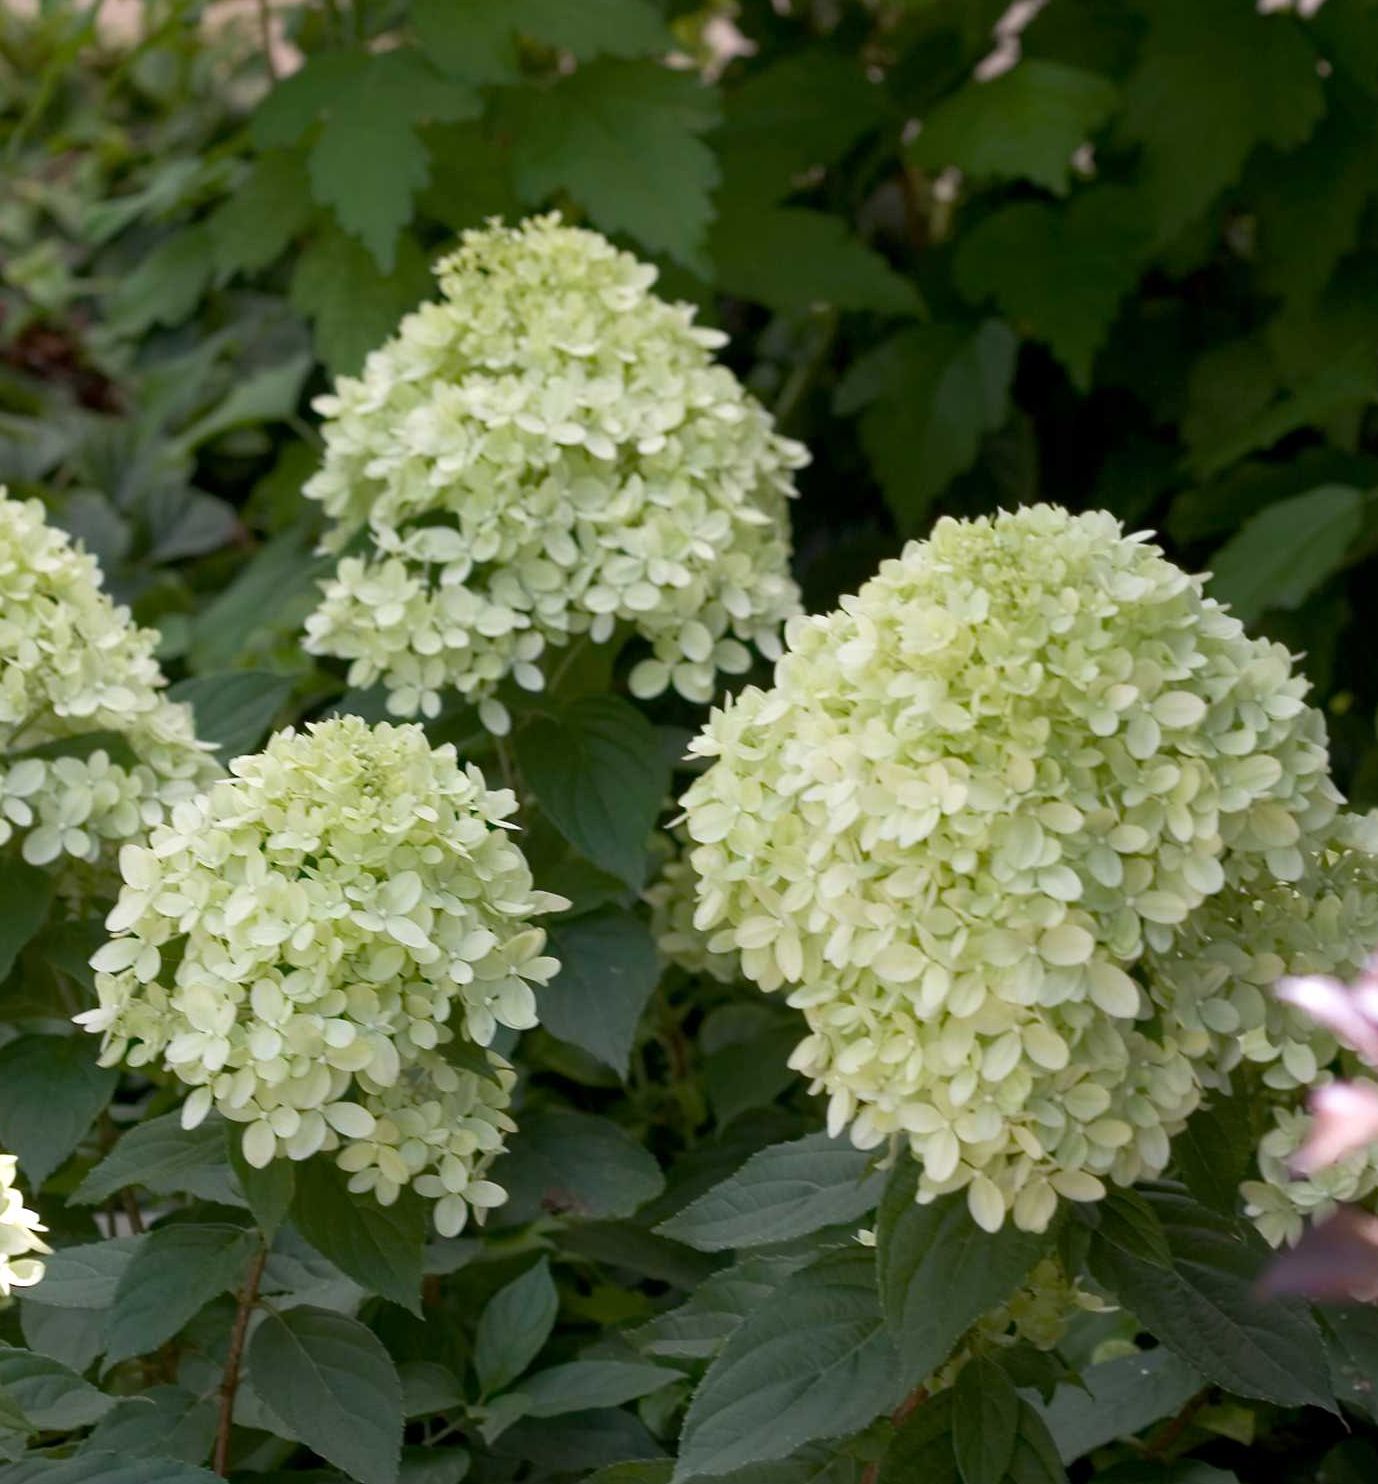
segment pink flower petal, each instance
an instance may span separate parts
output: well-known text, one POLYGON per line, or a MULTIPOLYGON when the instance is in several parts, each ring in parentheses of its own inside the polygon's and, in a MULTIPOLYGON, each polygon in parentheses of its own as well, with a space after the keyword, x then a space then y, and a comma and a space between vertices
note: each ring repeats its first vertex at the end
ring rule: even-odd
POLYGON ((1333 1083, 1314 1090, 1309 1105, 1313 1121, 1306 1142, 1291 1162, 1298 1174, 1308 1175, 1335 1163, 1356 1150, 1378 1141, 1378 1089, 1347 1083, 1333 1083))
POLYGON ((1367 1302, 1378 1296, 1378 1217, 1348 1206, 1324 1222, 1309 1227, 1296 1247, 1278 1256, 1263 1278, 1259 1288, 1264 1296, 1297 1294, 1318 1300, 1367 1302))
POLYGON ((1335 978, 1320 975, 1283 978, 1276 987, 1278 997, 1304 1011, 1372 1065, 1378 1066, 1378 981, 1362 977, 1354 991, 1335 978))

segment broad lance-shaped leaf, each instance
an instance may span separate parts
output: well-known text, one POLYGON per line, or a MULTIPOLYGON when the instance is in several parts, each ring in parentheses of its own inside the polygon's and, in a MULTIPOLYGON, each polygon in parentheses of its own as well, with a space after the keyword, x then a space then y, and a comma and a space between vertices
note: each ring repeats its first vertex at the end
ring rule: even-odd
POLYGON ((952 1415, 953 1449, 964 1484, 999 1484, 1009 1476, 1019 1432, 1021 1404, 1019 1397, 1008 1377, 993 1360, 977 1355, 961 1369, 955 1385, 952 1415))
POLYGON ((48 872, 13 857, 0 861, 0 982, 7 978, 20 951, 42 928, 55 889, 55 878, 48 872))
POLYGON ((118 1080, 118 1069, 97 1066, 99 1047, 96 1037, 77 1034, 61 1036, 19 1036, 0 1050, 0 1147, 17 1156, 22 1170, 35 1188, 41 1185, 75 1149, 110 1098, 118 1080))
POLYGON ((1174 1190, 1141 1192, 1159 1221, 1172 1259, 1166 1266, 1094 1235, 1088 1257, 1093 1276, 1161 1342, 1212 1381, 1237 1394, 1287 1405, 1334 1406, 1326 1355, 1318 1329, 1305 1306, 1293 1300, 1258 1298, 1256 1284, 1268 1254, 1261 1241, 1232 1221, 1174 1190))
POLYGON ((880 1463, 876 1484, 1066 1484, 1067 1479, 1052 1439, 1035 1408, 1010 1390, 1002 1406, 998 1449, 989 1448, 989 1441, 972 1436, 964 1410, 980 1406, 975 1396, 964 1400, 949 1389, 917 1408, 901 1425, 880 1463))
POLYGON ((89 1426, 104 1417, 116 1404, 116 1398, 108 1395, 60 1362, 24 1349, 6 1345, 0 1347, 0 1390, 10 1397, 36 1430, 65 1431, 89 1426))
POLYGON ((515 1389, 526 1401, 526 1416, 549 1417, 598 1408, 613 1407, 653 1393, 683 1378, 683 1372, 671 1368, 614 1360, 580 1360, 547 1368, 525 1377, 515 1389))
POLYGON ((307 1160, 297 1167, 292 1209, 294 1224, 308 1243, 364 1288, 398 1304, 419 1316, 422 1259, 426 1238, 426 1216, 420 1201, 409 1191, 387 1208, 371 1198, 361 1199, 347 1190, 347 1177, 327 1160, 307 1160))
POLYGON ((862 1248, 835 1253, 789 1279, 742 1322, 709 1368, 686 1413, 674 1478, 676 1482, 725 1473, 751 1463, 783 1458, 811 1440, 850 1435, 896 1405, 905 1392, 893 1343, 881 1320, 869 1254, 862 1248))
POLYGON ((381 1342, 367 1327, 343 1315, 303 1306, 283 1313, 266 1312, 252 1335, 247 1354, 248 1375, 257 1396, 296 1438, 360 1484, 397 1484, 403 1425, 402 1389, 395 1366, 381 1342))
POLYGON ((559 1307, 558 1295, 549 1272, 548 1261, 543 1258, 495 1294, 480 1315, 474 1344, 473 1361, 482 1389, 487 1396, 503 1389, 524 1371, 544 1345, 553 1328, 559 1307))
POLYGON ((752 1247, 791 1240, 826 1226, 855 1220, 875 1206, 885 1186, 885 1176, 870 1170, 874 1156, 819 1132, 790 1143, 761 1150, 736 1172, 658 1227, 659 1232, 704 1251, 752 1247))
POLYGON ((0 1484, 217 1484, 218 1476, 206 1469, 173 1458, 125 1454, 105 1451, 90 1451, 63 1459, 32 1457, 7 1467, 0 1467, 0 1484))
POLYGON ((592 1220, 618 1220, 629 1216, 661 1193, 666 1183, 654 1157, 630 1133, 608 1119, 563 1109, 546 1109, 524 1117, 498 1170, 510 1199, 501 1209, 503 1222, 526 1222, 545 1212, 592 1220))
POLYGON ((876 1256, 880 1298, 888 1326, 899 1349, 903 1375, 914 1386, 946 1362, 958 1340, 977 1319, 1006 1300, 1051 1245, 1052 1236, 1021 1232, 1009 1221, 994 1235, 977 1229, 961 1191, 921 1206, 914 1201, 918 1172, 908 1160, 893 1175, 880 1206, 876 1229, 876 1256))
POLYGON ((1138 1354, 1125 1356, 1084 1368, 1077 1382, 1060 1385, 1050 1402, 1038 1408, 1054 1439, 1063 1462, 1067 1464, 1101 1446, 1130 1437, 1175 1414, 1205 1383, 1201 1374, 1166 1347, 1161 1347, 1138 1354))
POLYGON ((125 1187, 140 1185, 158 1194, 189 1193, 220 1202, 230 1195, 230 1171, 225 1150, 223 1121, 214 1114, 193 1130, 183 1130, 179 1113, 174 1112, 135 1126, 122 1137, 110 1154, 88 1174, 71 1198, 77 1203, 98 1204, 125 1187))
POLYGON ((562 964, 559 974, 540 994, 541 1025, 553 1035, 588 1052, 625 1079, 640 1017, 659 980, 661 963, 648 927, 641 919, 622 909, 610 908, 550 926, 550 951, 562 964))
POLYGON ((151 1353, 176 1334, 208 1301, 237 1286, 258 1241, 254 1233, 225 1223, 180 1223, 152 1230, 119 1279, 110 1318, 106 1356, 107 1365, 138 1355, 151 1353))
POLYGON ((45 1274, 42 1285, 42 1304, 46 1308, 92 1310, 106 1309, 113 1303, 120 1278, 147 1237, 141 1234, 68 1247, 61 1247, 45 1260, 45 1274))
POLYGON ((635 707, 615 697, 588 697, 575 702, 555 716, 540 718, 521 730, 515 739, 518 764, 540 807, 570 843, 595 863, 639 889, 645 879, 647 840, 670 786, 670 769, 656 731, 635 707))
POLYGON ((192 705, 198 737, 215 745, 223 763, 255 750, 264 739, 293 689, 293 678, 266 671, 244 670, 194 677, 170 688, 171 698, 192 705))

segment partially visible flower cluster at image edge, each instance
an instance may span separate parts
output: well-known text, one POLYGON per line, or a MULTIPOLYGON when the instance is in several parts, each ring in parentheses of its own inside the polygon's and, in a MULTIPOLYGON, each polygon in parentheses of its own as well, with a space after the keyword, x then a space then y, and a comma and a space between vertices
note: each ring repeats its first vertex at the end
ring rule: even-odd
POLYGON ((43 1279, 45 1269, 40 1256, 51 1251, 40 1235, 45 1231, 36 1214, 25 1207, 22 1194, 15 1184, 17 1161, 13 1155, 0 1154, 0 1298, 9 1298, 13 1289, 33 1287, 43 1279))
POLYGON ((419 725, 369 725, 347 716, 276 735, 262 753, 235 760, 232 777, 179 806, 144 846, 126 845, 119 856, 125 885, 106 923, 112 938, 92 958, 100 1007, 77 1020, 104 1037, 103 1063, 160 1064, 191 1086, 182 1121, 193 1127, 213 1108, 243 1126, 243 1155, 254 1166, 331 1151, 352 1188, 390 1204, 408 1184, 434 1204, 434 1224, 447 1236, 506 1197, 484 1174, 514 1126, 507 1111, 515 1076, 508 1063, 488 1048, 499 1026, 521 1029, 537 1023, 535 991, 559 969, 532 917, 567 904, 534 888, 527 862, 505 827, 516 806, 510 790, 489 790, 476 766, 461 766, 451 745, 432 749, 419 725))
POLYGON ((634 694, 649 698, 671 687, 692 701, 707 702, 719 691, 719 675, 743 673, 751 664, 750 646, 778 656, 780 624, 800 609, 788 566, 790 473, 808 460, 802 445, 777 435, 767 412, 711 354, 727 337, 693 323, 693 307, 663 301, 651 292, 657 271, 588 230, 568 228, 549 215, 510 229, 496 224, 463 234, 460 247, 435 268, 443 297, 406 316, 393 339, 370 355, 360 378, 344 378, 315 405, 324 417, 325 463, 304 489, 335 522, 325 544, 342 557, 306 627, 309 650, 350 660, 351 685, 385 685, 393 715, 436 715, 447 688, 478 704, 485 725, 501 734, 510 720, 495 691, 508 678, 526 690, 542 690, 555 651, 584 635, 597 643, 634 633, 651 646, 629 677, 634 694))
POLYGON ((134 627, 127 609, 116 606, 101 587, 97 563, 48 522, 41 502, 13 500, 0 488, 0 849, 16 838, 24 860, 40 866, 65 858, 94 863, 115 844, 138 836, 164 819, 170 806, 191 796, 220 772, 209 753, 196 744, 190 708, 167 699, 154 653, 156 634, 134 627))
POLYGON ((1170 1139, 1241 1056, 1263 1064, 1282 1099, 1313 1074, 1327 1041, 1219 962, 1187 971, 1173 949, 1192 934, 1194 914, 1224 892, 1237 927, 1251 925, 1245 906, 1275 894, 1286 906, 1277 961, 1344 962, 1370 921, 1373 896, 1354 885, 1355 910, 1337 909, 1323 877, 1337 867, 1371 879, 1370 827, 1338 813, 1342 801, 1329 778, 1325 730, 1284 647, 1256 639, 1142 536, 1126 536, 1112 516, 1037 506, 970 522, 944 519, 831 615, 791 621, 773 690, 749 688, 713 716, 692 750, 711 763, 683 798, 699 897, 693 924, 713 954, 739 953, 744 973, 765 991, 784 989, 809 1026, 791 1061, 829 1096, 828 1125, 865 1149, 899 1137, 920 1161, 919 1200, 962 1188, 980 1225, 1045 1229, 1060 1199, 1089 1200, 1167 1167, 1170 1139))

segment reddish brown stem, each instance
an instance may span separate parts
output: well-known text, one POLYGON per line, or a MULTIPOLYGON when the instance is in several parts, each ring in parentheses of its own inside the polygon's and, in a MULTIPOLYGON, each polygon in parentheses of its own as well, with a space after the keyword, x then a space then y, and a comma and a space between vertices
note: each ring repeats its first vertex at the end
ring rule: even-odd
POLYGON ((214 1471, 222 1477, 228 1477, 228 1464, 234 1405, 239 1383, 244 1350, 250 1318, 257 1304, 259 1288, 268 1254, 267 1242, 261 1242, 238 1295, 237 1308, 220 1389, 220 1410, 213 1459, 214 1471))
MULTIPOLYGON (((890 1416, 893 1426, 898 1427, 920 1406, 929 1399, 929 1391, 925 1385, 920 1385, 903 1400, 890 1416)), ((878 1477, 880 1464, 876 1461, 868 1464, 861 1475, 861 1484, 875 1484, 878 1477)))

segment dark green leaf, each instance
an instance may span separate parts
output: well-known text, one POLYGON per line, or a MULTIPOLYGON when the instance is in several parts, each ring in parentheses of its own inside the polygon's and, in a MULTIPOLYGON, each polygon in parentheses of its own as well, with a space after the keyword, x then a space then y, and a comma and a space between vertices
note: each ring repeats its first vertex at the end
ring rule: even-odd
POLYGON ((1263 1300, 1256 1296, 1256 1284, 1267 1254, 1260 1240, 1184 1195, 1157 1191, 1149 1202, 1166 1236, 1172 1259, 1170 1268, 1158 1265, 1094 1235, 1090 1255, 1092 1274, 1164 1344, 1211 1380, 1240 1395, 1291 1405, 1333 1406, 1326 1356, 1318 1332, 1304 1305, 1288 1299, 1263 1300))
POLYGON ((207 1470, 173 1458, 92 1451, 62 1460, 34 1457, 0 1470, 0 1484, 217 1484, 218 1476, 207 1470))
POLYGON ((289 1212, 296 1189, 296 1167, 292 1161, 277 1159, 260 1169, 250 1165, 243 1157, 240 1125, 228 1124, 226 1130, 228 1159, 245 1199, 258 1227, 271 1238, 289 1212))
POLYGON ((113 1093, 119 1077, 118 1069, 96 1066, 99 1045, 95 1036, 20 1036, 0 1050, 0 1086, 5 1090, 0 1102, 0 1146, 16 1155, 31 1184, 37 1188, 73 1152, 113 1093))
POLYGON ((904 315, 916 313, 921 305, 916 289, 878 253, 849 233, 846 224, 836 216, 801 208, 771 206, 754 199, 747 202, 730 202, 713 225, 708 242, 719 286, 727 292, 789 313, 818 305, 830 305, 843 310, 870 310, 885 314, 904 315))
POLYGON ((42 1430, 65 1431, 88 1426, 105 1416, 116 1405, 116 1399, 106 1394, 57 1361, 19 1348, 0 1345, 0 1386, 35 1427, 42 1430))
POLYGON ((682 1372, 663 1367, 613 1360, 581 1360, 551 1367, 525 1377, 516 1389, 526 1402, 526 1416, 547 1417, 604 1407, 613 1407, 652 1393, 684 1378, 682 1372))
POLYGON ((985 1357, 975 1356, 959 1372, 953 1395, 952 1424, 953 1451, 964 1484, 1000 1484, 1009 1474, 1014 1455, 1020 1420, 1020 1400, 1012 1384, 998 1365, 985 1357))
POLYGON ((1248 623, 1269 609, 1295 609, 1340 567, 1363 525, 1364 499, 1360 492, 1348 486, 1328 485, 1268 506, 1246 522, 1214 556, 1211 595, 1230 605, 1238 617, 1248 623))
POLYGON ((248 175, 214 212, 208 222, 216 268, 223 278, 237 272, 253 272, 274 261, 307 226, 314 211, 302 156, 295 152, 277 151, 259 156, 248 175))
POLYGON ((223 761, 254 751, 267 735, 293 688, 292 678, 260 670, 222 672, 190 678, 171 688, 171 698, 191 704, 194 713, 198 738, 215 744, 223 761))
POLYGON ((990 82, 974 81, 945 99, 929 113, 908 152, 915 163, 936 169, 954 166, 973 176, 1026 178, 1060 195, 1067 190, 1073 153, 1108 120, 1117 103, 1117 88, 1103 77, 1049 60, 1026 59, 990 82))
POLYGON ((1139 1354, 1124 1356, 1085 1368, 1078 1384, 1063 1384, 1041 1412, 1065 1464, 1113 1441, 1129 1438, 1176 1412, 1204 1385, 1202 1375, 1169 1350, 1162 1347, 1139 1354))
POLYGON ((524 777, 542 809, 570 843, 595 863, 639 889, 645 879, 647 841, 670 787, 670 771, 654 729, 634 706, 614 697, 589 697, 576 701, 555 717, 541 717, 517 733, 517 758, 524 777))
POLYGON ((1006 421, 1017 346, 1011 331, 996 319, 974 324, 933 324, 913 327, 885 341, 855 362, 838 388, 838 412, 861 413, 861 439, 886 501, 903 531, 918 530, 947 483, 974 463, 983 437, 1006 421))
POLYGON ((901 1425, 882 1459, 876 1484, 962 1484, 953 1445, 953 1391, 947 1390, 921 1405, 901 1425))
POLYGON ((693 72, 673 71, 658 64, 602 59, 576 69, 544 93, 528 88, 515 94, 510 107, 514 166, 520 191, 534 204, 563 189, 576 199, 602 231, 628 233, 651 251, 669 255, 692 269, 702 265, 705 233, 711 217, 710 193, 718 178, 714 155, 698 136, 713 126, 717 113, 714 95, 693 72))
POLYGON ((492 1297, 480 1315, 474 1346, 474 1366, 485 1395, 498 1392, 523 1373, 544 1345, 554 1325, 560 1302, 544 1257, 492 1297))
POLYGON ((83 1451, 114 1453, 130 1457, 148 1455, 177 1458, 192 1464, 203 1463, 209 1454, 217 1425, 217 1398, 199 1396, 177 1385, 156 1385, 138 1395, 121 1400, 97 1425, 83 1445, 83 1451))
POLYGON ((560 973, 540 994, 541 1023, 553 1035, 582 1048, 625 1079, 641 1014, 655 989, 661 966, 652 937, 644 922, 627 911, 611 908, 550 927, 550 952, 561 961, 560 973))
POLYGON ((1026 201, 1010 205, 979 222, 962 240, 955 258, 956 279, 964 295, 976 303, 991 296, 1015 327, 1048 343, 1081 389, 1089 387, 1094 356, 1106 338, 1120 303, 1137 281, 1144 256, 1152 244, 1152 229, 1134 195, 1120 187, 1105 186, 1081 193, 1066 207, 1026 201))
POLYGON ((495 1176, 509 1192, 509 1201, 501 1210, 504 1220, 526 1222, 544 1212, 591 1219, 615 1219, 628 1216, 662 1192, 665 1181, 653 1156, 624 1130, 607 1119, 567 1110, 547 1110, 524 1117, 505 1157, 496 1168, 495 1176))
POLYGON ((377 1336, 352 1318, 320 1309, 301 1307, 282 1314, 266 1312, 250 1339, 247 1356, 248 1374, 257 1395, 300 1441, 361 1484, 397 1484, 403 1423, 401 1386, 394 1364, 377 1336))
POLYGON ((42 928, 54 893, 55 881, 50 873, 11 856, 0 860, 0 982, 8 976, 20 951, 42 928))
POLYGON ((299 1231, 313 1247, 363 1287, 419 1314, 422 1259, 427 1233, 425 1213, 419 1201, 408 1193, 386 1208, 373 1199, 362 1199, 347 1190, 347 1176, 326 1160, 307 1160, 297 1167, 292 1217, 299 1231))
POLYGON ((108 1308, 114 1301, 119 1279, 146 1238, 142 1235, 114 1238, 99 1242, 60 1248, 46 1259, 42 1291, 42 1306, 60 1309, 96 1310, 108 1308))
POLYGON ((783 1458, 810 1440, 848 1435, 895 1406, 905 1389, 899 1379, 895 1350, 881 1320, 868 1253, 860 1249, 836 1254, 791 1278, 745 1318, 709 1368, 690 1405, 682 1433, 676 1481, 723 1473, 748 1464, 783 1458))
POLYGON ((790 1143, 773 1146, 754 1154, 742 1168, 656 1228, 662 1233, 704 1251, 760 1246, 794 1239, 825 1227, 857 1220, 876 1205, 886 1184, 884 1175, 869 1171, 873 1156, 820 1132, 790 1143))
POLYGON ((184 1224, 162 1227, 151 1232, 120 1277, 110 1318, 106 1356, 108 1364, 151 1352, 173 1337, 213 1298, 238 1286, 258 1240, 253 1232, 226 1224, 184 1224))
POLYGON ((229 1174, 223 1122, 217 1117, 208 1118, 194 1130, 183 1130, 177 1111, 135 1126, 120 1139, 111 1153, 88 1174, 71 1198, 78 1203, 97 1204, 127 1186, 141 1185, 158 1194, 188 1192, 213 1200, 224 1199, 229 1174))
POLYGON ((975 1226, 961 1192, 921 1205, 914 1200, 916 1178, 911 1168, 897 1170, 884 1194, 877 1220, 877 1265, 881 1302, 889 1328, 899 1348, 904 1378, 916 1385, 944 1363, 963 1334, 980 1316, 1006 1300, 1049 1247, 1051 1237, 1022 1232, 1007 1222, 998 1233, 984 1234, 975 1226))

